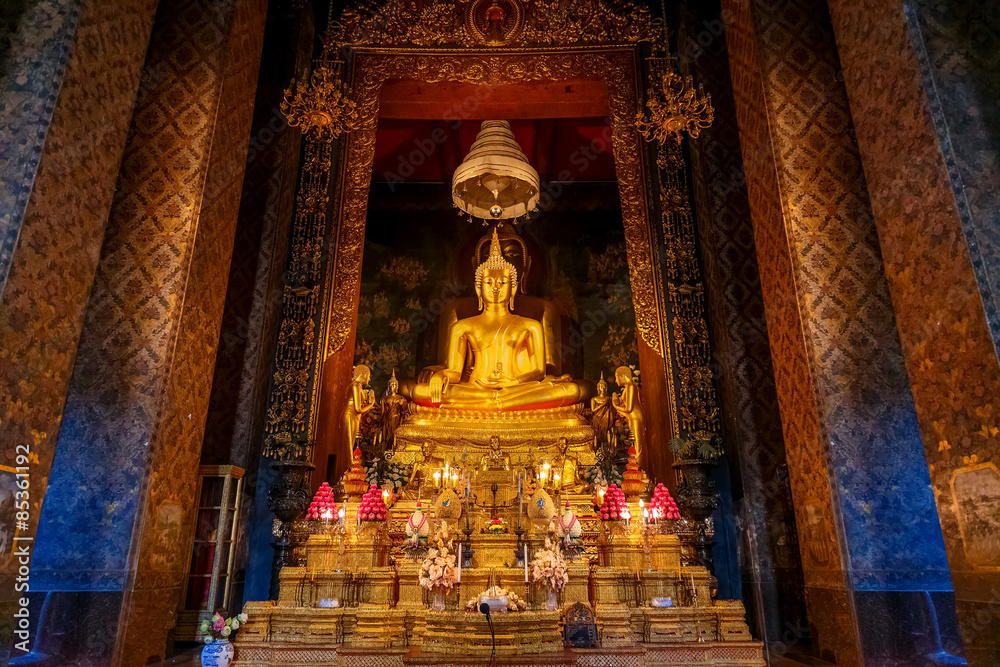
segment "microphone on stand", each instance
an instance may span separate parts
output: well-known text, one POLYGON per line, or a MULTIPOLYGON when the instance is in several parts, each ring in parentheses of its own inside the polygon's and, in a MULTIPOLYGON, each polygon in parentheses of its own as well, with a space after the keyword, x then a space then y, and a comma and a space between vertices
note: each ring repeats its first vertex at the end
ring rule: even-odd
POLYGON ((495 635, 490 613, 491 613, 490 607, 487 603, 482 602, 479 607, 479 611, 485 615, 488 623, 491 634, 492 650, 490 662, 490 666, 492 667, 496 665, 496 648, 495 635))

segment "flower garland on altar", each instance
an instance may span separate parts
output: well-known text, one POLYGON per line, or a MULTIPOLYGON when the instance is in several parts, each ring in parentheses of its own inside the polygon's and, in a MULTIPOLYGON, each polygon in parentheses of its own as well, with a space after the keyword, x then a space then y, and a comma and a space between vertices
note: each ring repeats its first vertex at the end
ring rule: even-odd
POLYGON ((430 548, 421 566, 418 578, 420 586, 428 590, 438 590, 449 591, 457 582, 456 560, 453 551, 453 540, 448 531, 447 523, 443 523, 431 538, 431 542, 437 548, 430 548))
POLYGON ((537 552, 534 559, 528 564, 534 583, 544 583, 550 592, 560 592, 569 581, 566 562, 559 550, 557 545, 554 545, 550 539, 545 538, 545 548, 537 552))
POLYGON ((493 586, 468 601, 465 606, 467 611, 477 611, 481 600, 485 598, 506 598, 507 602, 507 611, 525 611, 528 607, 527 603, 515 593, 499 586, 493 586))

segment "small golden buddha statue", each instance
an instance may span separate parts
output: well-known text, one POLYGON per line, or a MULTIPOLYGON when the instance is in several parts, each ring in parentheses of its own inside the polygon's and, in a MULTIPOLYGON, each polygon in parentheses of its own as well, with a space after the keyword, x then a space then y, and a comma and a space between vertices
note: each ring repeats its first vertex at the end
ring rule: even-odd
POLYGON ((621 392, 615 394, 612 398, 612 404, 614 408, 626 421, 634 439, 635 455, 637 459, 641 454, 641 449, 644 438, 644 416, 640 401, 638 389, 633 380, 631 369, 625 366, 620 366, 615 373, 615 381, 621 388, 621 392))
POLYGON ((611 403, 611 398, 607 392, 608 386, 602 371, 597 387, 597 395, 591 398, 590 405, 592 416, 592 425, 597 433, 605 433, 610 427, 613 421, 614 412, 611 403))
POLYGON ((391 438, 407 414, 407 399, 398 393, 399 383, 395 375, 395 369, 393 369, 385 394, 382 400, 381 413, 383 438, 391 438))
POLYGON ((347 405, 344 412, 344 419, 345 437, 347 445, 347 451, 353 451, 355 447, 355 440, 360 429, 363 415, 373 409, 376 403, 373 390, 366 388, 370 381, 371 375, 369 367, 360 363, 353 368, 352 380, 348 388, 347 405))
POLYGON ((416 383, 412 392, 413 401, 421 405, 437 407, 488 410, 542 409, 572 405, 580 401, 580 388, 567 376, 556 377, 546 374, 544 329, 539 321, 512 313, 517 286, 517 270, 502 257, 497 234, 494 229, 489 257, 476 270, 475 284, 481 310, 480 314, 456 321, 449 329, 446 367, 433 373, 427 382, 416 383), (471 369, 466 372, 465 361, 471 352, 471 369))

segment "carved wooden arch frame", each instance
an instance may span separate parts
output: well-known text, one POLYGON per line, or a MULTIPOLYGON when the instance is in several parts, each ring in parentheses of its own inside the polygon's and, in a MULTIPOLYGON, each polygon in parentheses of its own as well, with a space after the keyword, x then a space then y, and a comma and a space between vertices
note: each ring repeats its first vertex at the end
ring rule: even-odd
MULTIPOLYGON (((334 366, 337 378, 323 378, 326 359, 349 355, 352 362, 369 189, 372 175, 381 88, 387 80, 402 78, 428 83, 449 82, 496 85, 530 81, 560 81, 572 78, 601 79, 608 89, 608 112, 611 120, 613 152, 621 202, 637 334, 664 366, 665 385, 663 393, 669 408, 670 430, 677 435, 677 405, 666 320, 665 297, 650 214, 650 202, 644 165, 645 145, 634 124, 642 86, 639 45, 633 44, 570 48, 553 47, 529 50, 482 51, 423 48, 354 47, 349 76, 361 126, 342 138, 336 182, 339 186, 334 213, 337 217, 331 240, 331 262, 326 272, 325 299, 316 362, 313 399, 310 403, 309 432, 316 436, 321 384, 331 380, 346 386, 350 365, 342 360, 334 366)), ((331 407, 342 408, 342 396, 325 396, 331 407)))

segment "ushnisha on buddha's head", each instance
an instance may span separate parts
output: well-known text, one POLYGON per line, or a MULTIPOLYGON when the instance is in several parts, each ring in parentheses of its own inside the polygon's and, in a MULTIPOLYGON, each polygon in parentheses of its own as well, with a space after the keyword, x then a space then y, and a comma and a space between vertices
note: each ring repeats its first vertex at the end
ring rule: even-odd
POLYGON ((518 282, 516 268, 504 259, 501 252, 496 229, 494 229, 489 257, 476 268, 475 281, 476 292, 479 297, 479 307, 481 311, 485 304, 494 305, 505 305, 508 310, 512 310, 518 282))

